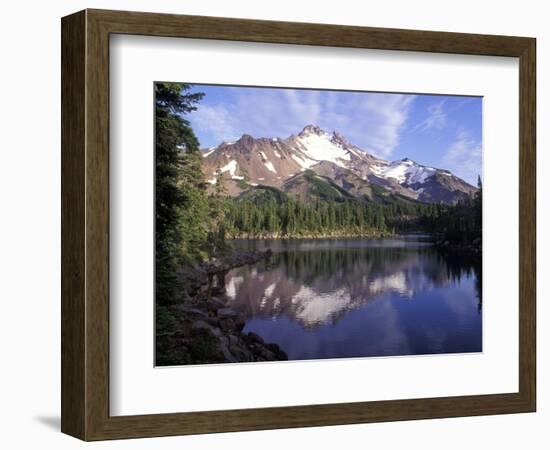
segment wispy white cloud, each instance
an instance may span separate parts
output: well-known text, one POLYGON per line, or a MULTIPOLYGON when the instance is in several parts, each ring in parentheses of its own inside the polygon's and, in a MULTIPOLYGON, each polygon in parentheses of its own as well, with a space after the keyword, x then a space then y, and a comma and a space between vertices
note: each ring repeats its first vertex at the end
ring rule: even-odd
POLYGON ((220 104, 213 105, 203 104, 196 111, 192 113, 192 118, 193 124, 201 129, 207 129, 210 135, 220 143, 225 140, 234 140, 238 138, 239 132, 232 115, 225 106, 220 104))
POLYGON ((381 157, 390 157, 394 150, 399 144, 400 138, 400 134, 404 128, 409 115, 410 106, 416 97, 412 95, 390 94, 376 94, 368 96, 364 106, 364 122, 361 133, 364 137, 365 144, 370 151, 381 157))
POLYGON ((464 129, 460 129, 457 134, 456 139, 447 150, 441 159, 442 166, 450 170, 458 176, 473 185, 476 184, 478 175, 482 176, 481 170, 482 164, 482 146, 481 141, 474 139, 470 133, 464 129))
POLYGON ((390 157, 395 148, 399 145, 400 135, 405 126, 409 113, 409 109, 416 96, 396 94, 372 94, 324 91, 284 89, 238 88, 228 88, 230 93, 224 101, 218 100, 213 104, 208 103, 208 97, 190 117, 194 127, 211 140, 218 140, 207 145, 216 145, 223 140, 232 140, 245 133, 258 137, 286 137, 301 130, 304 125, 315 124, 328 131, 338 130, 355 144, 381 157, 390 157))
POLYGON ((293 121, 303 117, 309 123, 318 123, 321 112, 320 93, 317 91, 309 91, 283 90, 282 100, 286 102, 285 106, 287 107, 290 114, 290 119, 293 121))
POLYGON ((440 101, 440 102, 433 104, 428 107, 428 113, 427 117, 416 125, 413 129, 413 131, 427 131, 433 129, 441 129, 445 127, 447 123, 447 116, 446 112, 444 108, 445 100, 440 101))

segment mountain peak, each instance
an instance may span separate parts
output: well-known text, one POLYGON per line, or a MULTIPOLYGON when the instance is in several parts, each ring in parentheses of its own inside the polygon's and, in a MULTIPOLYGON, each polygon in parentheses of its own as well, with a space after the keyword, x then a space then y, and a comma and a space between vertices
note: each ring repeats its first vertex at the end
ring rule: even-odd
POLYGON ((380 159, 348 141, 345 136, 337 131, 327 132, 317 125, 309 123, 297 134, 284 139, 269 136, 256 138, 245 132, 235 143, 226 142, 203 153, 205 164, 205 173, 209 182, 214 180, 218 166, 233 180, 231 195, 239 195, 248 183, 251 187, 263 185, 284 189, 286 181, 310 170, 339 184, 342 189, 349 191, 361 198, 361 192, 371 192, 369 185, 377 185, 389 192, 423 202, 442 202, 450 203, 476 192, 474 188, 449 172, 420 164, 407 157, 391 161, 380 159))
POLYGON ((311 134, 322 135, 326 134, 324 130, 322 130, 319 126, 311 124, 308 125, 307 124, 299 134, 299 136, 303 136, 311 134))
POLYGON ((411 159, 407 157, 406 157, 402 159, 401 158, 401 162, 406 163, 409 165, 412 165, 417 164, 416 162, 411 159))
POLYGON ((254 137, 248 134, 243 134, 239 139, 237 142, 242 144, 246 146, 252 145, 253 144, 255 140, 254 137))

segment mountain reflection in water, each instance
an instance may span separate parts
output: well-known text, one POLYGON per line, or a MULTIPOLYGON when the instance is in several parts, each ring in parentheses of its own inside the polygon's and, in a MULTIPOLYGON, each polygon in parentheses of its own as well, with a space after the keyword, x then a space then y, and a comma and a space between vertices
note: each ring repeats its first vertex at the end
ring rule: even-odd
POLYGON ((403 239, 367 240, 258 240, 235 241, 234 246, 242 248, 272 248, 274 253, 271 259, 262 263, 233 270, 226 277, 227 292, 232 308, 244 314, 247 319, 244 331, 252 331, 263 337, 266 342, 276 342, 293 359, 304 359, 468 352, 481 352, 481 257, 441 254, 419 235, 403 239))

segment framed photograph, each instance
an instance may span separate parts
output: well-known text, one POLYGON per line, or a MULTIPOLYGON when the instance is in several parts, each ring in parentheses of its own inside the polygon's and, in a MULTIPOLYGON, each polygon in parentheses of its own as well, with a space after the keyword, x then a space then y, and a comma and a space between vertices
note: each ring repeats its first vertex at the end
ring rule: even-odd
POLYGON ((98 10, 87 10, 62 18, 62 432, 87 440, 129 438, 526 412, 536 409, 535 257, 536 139, 535 116, 535 38, 528 38, 98 10))

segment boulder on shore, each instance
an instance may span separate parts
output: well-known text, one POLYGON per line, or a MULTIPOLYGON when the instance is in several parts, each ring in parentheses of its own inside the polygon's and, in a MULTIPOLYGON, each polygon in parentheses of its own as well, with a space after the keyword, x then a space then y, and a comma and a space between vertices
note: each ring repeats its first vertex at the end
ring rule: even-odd
POLYGON ((191 267, 181 267, 179 274, 181 283, 183 287, 182 298, 171 305, 157 305, 156 324, 157 331, 156 342, 156 364, 160 366, 187 364, 204 364, 215 363, 287 360, 288 356, 275 343, 266 343, 257 333, 243 333, 246 321, 245 317, 227 306, 223 281, 225 273, 233 268, 258 262, 271 256, 271 250, 250 252, 244 251, 234 251, 230 254, 212 261, 205 262, 191 267), (216 278, 217 286, 211 286, 216 278))

